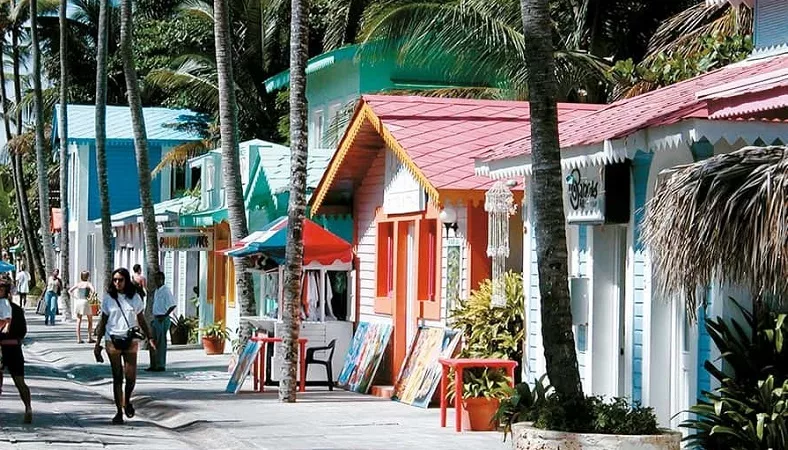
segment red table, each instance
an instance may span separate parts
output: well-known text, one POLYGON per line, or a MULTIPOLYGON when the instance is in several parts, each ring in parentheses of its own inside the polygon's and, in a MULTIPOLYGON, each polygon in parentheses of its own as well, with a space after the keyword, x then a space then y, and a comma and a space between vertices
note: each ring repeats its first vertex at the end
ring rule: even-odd
POLYGON ((455 368, 455 425, 457 433, 462 431, 462 422, 461 418, 463 385, 463 373, 464 369, 475 368, 501 368, 506 369, 512 386, 514 386, 514 370, 518 363, 514 361, 502 359, 477 359, 455 358, 439 358, 442 370, 440 388, 440 410, 441 427, 446 427, 447 403, 447 389, 449 370, 455 368))
MULTIPOLYGON (((264 385, 266 377, 265 371, 265 367, 267 352, 267 347, 269 343, 278 343, 284 340, 280 337, 257 336, 250 338, 253 341, 262 342, 262 346, 254 364, 254 390, 260 392, 264 392, 264 385)), ((305 392, 306 370, 306 350, 307 338, 298 338, 299 350, 300 376, 299 391, 305 392)))

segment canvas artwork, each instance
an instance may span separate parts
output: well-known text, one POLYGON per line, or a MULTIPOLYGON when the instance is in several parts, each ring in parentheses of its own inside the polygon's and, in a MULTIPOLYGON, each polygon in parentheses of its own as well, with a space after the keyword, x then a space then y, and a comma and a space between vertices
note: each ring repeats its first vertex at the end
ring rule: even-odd
POLYGON ((420 327, 404 363, 395 386, 393 398, 403 403, 424 408, 428 407, 440 380, 441 369, 438 359, 442 357, 447 358, 453 356, 461 337, 458 331, 448 329, 420 327))
POLYGON ((240 355, 226 387, 226 392, 230 393, 237 394, 248 376, 256 357, 261 349, 262 343, 258 341, 253 341, 249 340, 240 355))
POLYGON ((357 329, 345 360, 343 368, 338 379, 338 385, 351 391, 361 393, 367 393, 380 365, 391 335, 391 326, 387 324, 372 324, 362 321, 357 329))

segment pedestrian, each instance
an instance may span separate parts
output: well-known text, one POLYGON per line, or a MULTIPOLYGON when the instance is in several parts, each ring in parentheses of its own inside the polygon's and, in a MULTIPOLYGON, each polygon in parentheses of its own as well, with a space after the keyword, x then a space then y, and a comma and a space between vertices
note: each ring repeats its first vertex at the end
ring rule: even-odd
POLYGON ((135 264, 133 267, 133 271, 132 280, 139 296, 144 300, 147 293, 147 282, 146 278, 142 274, 142 269, 140 264, 135 264))
POLYGON ((30 275, 25 271, 24 264, 20 264, 19 270, 17 271, 16 278, 17 291, 19 298, 19 302, 20 306, 24 309, 26 305, 27 296, 29 292, 30 275))
MULTIPOLYGON (((127 417, 132 418, 136 414, 131 399, 136 382, 139 340, 144 340, 146 336, 151 336, 143 315, 144 303, 137 293, 127 269, 120 268, 113 271, 110 285, 101 303, 101 318, 97 328, 97 334, 104 337, 107 353, 110 361, 113 379, 113 393, 117 412, 112 420, 112 424, 122 424, 124 408, 127 417), (144 335, 140 331, 141 327, 144 335)), ((94 353, 99 362, 102 348, 100 339, 94 347, 94 353)), ((155 349, 155 339, 150 338, 148 344, 155 349)))
POLYGON ((165 274, 160 271, 155 274, 154 281, 156 288, 153 295, 153 301, 152 312, 154 316, 152 323, 153 336, 156 343, 156 348, 152 353, 151 364, 145 371, 162 372, 166 369, 167 333, 171 324, 170 316, 177 306, 173 295, 169 287, 165 285, 165 274))
POLYGON ((44 299, 45 299, 45 325, 55 325, 55 317, 57 313, 58 302, 57 301, 62 288, 62 282, 59 276, 59 270, 55 268, 47 281, 47 286, 44 299))
MULTIPOLYGON (((2 357, 2 367, 0 367, 0 391, 2 387, 3 379, 2 373, 6 368, 9 372, 18 391, 25 408, 23 419, 24 423, 28 424, 32 422, 31 396, 30 391, 24 380, 24 359, 22 351, 22 340, 27 332, 27 328, 24 311, 21 307, 9 301, 11 312, 10 318, 0 319, 0 353, 2 357)), ((11 288, 11 283, 3 278, 0 282, 0 299, 8 300, 11 288)))
POLYGON ((94 286, 89 282, 90 272, 86 271, 82 271, 80 275, 81 281, 69 289, 69 293, 74 299, 74 313, 76 317, 76 331, 77 341, 80 345, 84 342, 81 337, 81 327, 83 316, 87 317, 87 323, 88 339, 89 343, 94 343, 92 331, 93 330, 92 321, 92 315, 91 307, 88 300, 95 292, 94 286))

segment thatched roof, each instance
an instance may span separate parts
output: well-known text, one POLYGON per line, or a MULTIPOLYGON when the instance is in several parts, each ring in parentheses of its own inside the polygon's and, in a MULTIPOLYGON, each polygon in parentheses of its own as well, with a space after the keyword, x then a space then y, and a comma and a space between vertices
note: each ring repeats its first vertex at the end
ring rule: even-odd
POLYGON ((783 146, 749 147, 660 173, 656 194, 647 205, 644 223, 644 241, 650 249, 655 277, 655 294, 666 296, 685 296, 690 317, 695 318, 697 291, 713 281, 727 282, 751 288, 753 295, 788 293, 788 148, 783 146))

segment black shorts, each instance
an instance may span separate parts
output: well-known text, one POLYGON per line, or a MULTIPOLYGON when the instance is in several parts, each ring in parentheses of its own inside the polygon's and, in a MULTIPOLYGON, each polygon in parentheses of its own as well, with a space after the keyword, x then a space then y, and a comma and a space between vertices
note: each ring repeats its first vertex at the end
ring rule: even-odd
POLYGON ((24 376, 24 359, 21 345, 9 345, 7 346, 0 346, 2 353, 2 366, 7 369, 12 376, 24 376))

